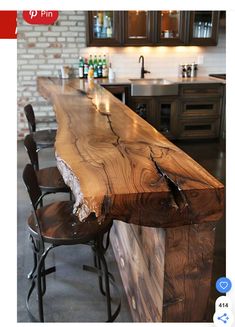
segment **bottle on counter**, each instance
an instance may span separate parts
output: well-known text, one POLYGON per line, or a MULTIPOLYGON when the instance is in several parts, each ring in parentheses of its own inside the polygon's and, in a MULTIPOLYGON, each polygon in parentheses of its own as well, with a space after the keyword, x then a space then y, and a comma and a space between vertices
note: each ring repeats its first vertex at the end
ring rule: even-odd
POLYGON ((104 54, 103 59, 103 65, 106 65, 107 66, 106 54, 105 56, 104 54))
POLYGON ((94 78, 98 78, 98 64, 97 57, 98 56, 94 55, 93 65, 94 71, 94 78))
POLYGON ((104 65, 103 63, 102 70, 102 76, 103 78, 107 78, 108 76, 108 69, 107 65, 104 65))
POLYGON ((83 57, 80 56, 79 59, 79 78, 84 78, 84 64, 83 57))
POLYGON ((98 78, 98 66, 96 65, 94 65, 94 78, 98 78))
POLYGON ((83 75, 84 73, 84 78, 86 78, 87 80, 89 68, 88 62, 86 57, 84 60, 84 71, 83 75))
POLYGON ((94 70, 93 65, 90 65, 89 67, 88 76, 88 80, 93 80, 94 76, 94 70))
POLYGON ((93 66, 97 66, 98 64, 97 57, 98 56, 94 55, 93 66))
POLYGON ((107 64, 106 55, 103 56, 102 69, 102 76, 103 78, 107 78, 108 76, 108 68, 107 64))
POLYGON ((88 64, 89 68, 91 66, 93 66, 92 54, 91 56, 90 54, 88 64))
POLYGON ((98 78, 102 78, 102 62, 101 55, 99 55, 98 66, 98 78))
POLYGON ((115 74, 112 68, 111 63, 109 65, 108 76, 109 80, 114 80, 115 78, 115 74))

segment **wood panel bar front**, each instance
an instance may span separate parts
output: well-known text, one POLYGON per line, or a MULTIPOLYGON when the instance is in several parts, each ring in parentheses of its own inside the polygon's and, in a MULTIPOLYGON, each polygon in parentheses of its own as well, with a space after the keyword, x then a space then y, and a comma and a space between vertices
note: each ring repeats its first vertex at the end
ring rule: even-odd
POLYGON ((58 124, 55 148, 59 166, 65 181, 72 189, 76 200, 74 209, 80 220, 85 219, 88 214, 93 211, 101 222, 108 217, 115 220, 111 236, 111 240, 134 320, 139 322, 152 321, 186 322, 207 321, 207 311, 211 282, 215 230, 216 222, 224 216, 224 186, 186 154, 170 142, 146 122, 99 85, 76 79, 62 80, 54 78, 38 78, 38 91, 53 104, 58 124))

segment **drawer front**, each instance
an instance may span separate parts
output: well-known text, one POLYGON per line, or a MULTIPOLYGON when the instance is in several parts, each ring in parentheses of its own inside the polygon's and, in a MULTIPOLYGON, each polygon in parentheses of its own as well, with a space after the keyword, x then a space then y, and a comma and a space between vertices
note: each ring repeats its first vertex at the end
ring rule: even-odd
POLYGON ((222 99, 218 98, 210 99, 206 99, 208 100, 200 99, 194 99, 186 100, 181 102, 181 108, 180 112, 181 118, 192 117, 198 117, 198 118, 207 116, 207 117, 220 115, 221 107, 221 100, 222 99))
POLYGON ((222 96, 223 94, 223 85, 221 85, 215 84, 217 85, 211 84, 200 84, 194 85, 190 84, 192 85, 180 85, 180 89, 179 94, 182 96, 196 96, 194 97, 203 96, 222 96))
POLYGON ((219 133, 220 119, 218 118, 208 118, 206 119, 198 119, 192 120, 194 119, 186 120, 181 120, 179 123, 178 133, 179 133, 177 138, 180 139, 198 139, 215 138, 219 137, 219 133))

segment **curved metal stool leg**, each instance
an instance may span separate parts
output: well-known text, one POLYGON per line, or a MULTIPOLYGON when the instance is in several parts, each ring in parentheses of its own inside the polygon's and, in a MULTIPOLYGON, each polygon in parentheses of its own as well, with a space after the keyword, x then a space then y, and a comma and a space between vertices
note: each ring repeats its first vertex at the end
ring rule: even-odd
MULTIPOLYGON (((100 271, 101 269, 101 265, 100 260, 96 252, 96 249, 92 248, 93 252, 94 260, 94 267, 98 270, 96 271, 100 271)), ((104 297, 106 294, 104 290, 103 285, 102 274, 100 274, 98 273, 99 288, 102 295, 103 293, 104 297)))
POLYGON ((117 308, 113 314, 112 313, 111 297, 110 292, 110 283, 111 281, 114 287, 115 287, 117 292, 118 292, 117 286, 115 285, 115 281, 113 276, 109 273, 107 263, 104 255, 107 249, 107 246, 103 248, 103 236, 102 238, 98 238, 97 243, 97 251, 98 261, 100 261, 101 265, 100 265, 102 273, 104 277, 105 290, 107 309, 108 318, 107 322, 112 322, 115 320, 119 313, 121 308, 121 302, 119 301, 117 308))
POLYGON ((37 252, 38 254, 37 248, 35 244, 35 242, 32 236, 30 235, 31 244, 33 252, 33 267, 29 273, 28 273, 27 277, 28 279, 32 279, 36 270, 37 266, 37 252))
POLYGON ((55 271, 55 267, 50 268, 46 270, 45 269, 45 260, 49 252, 55 246, 51 245, 43 252, 38 261, 37 268, 37 274, 34 274, 33 277, 30 289, 29 289, 26 300, 26 307, 30 317, 31 321, 38 322, 38 321, 43 322, 44 322, 43 303, 43 296, 45 292, 45 288, 44 281, 45 275, 55 271), (38 306, 39 320, 31 313, 29 305, 29 300, 36 285, 37 287, 38 306))
MULTIPOLYGON (((102 250, 104 254, 105 254, 109 246, 109 240, 110 230, 111 230, 110 228, 106 235, 105 247, 104 245, 103 247, 103 240, 104 236, 102 236, 102 238, 100 240, 102 246, 102 250)), ((99 273, 99 286, 101 293, 105 296, 106 294, 104 290, 103 283, 103 279, 101 274, 101 277, 99 273)), ((94 266, 100 270, 102 269, 101 265, 101 261, 99 256, 97 254, 96 256, 98 260, 98 266, 97 264, 94 266)))
POLYGON ((103 254, 102 251, 98 254, 100 260, 103 267, 104 276, 104 280, 106 293, 107 311, 108 315, 108 322, 111 321, 112 314, 111 305, 111 300, 110 291, 109 280, 107 264, 103 254))

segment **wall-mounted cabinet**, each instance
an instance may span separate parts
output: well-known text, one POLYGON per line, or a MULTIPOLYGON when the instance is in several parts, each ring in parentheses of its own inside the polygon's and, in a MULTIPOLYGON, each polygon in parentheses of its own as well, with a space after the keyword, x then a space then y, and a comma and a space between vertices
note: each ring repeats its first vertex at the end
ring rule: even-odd
POLYGON ((159 11, 155 13, 155 19, 156 23, 154 25, 155 29, 154 36, 154 43, 161 45, 182 45, 186 44, 187 17, 186 12, 182 11, 173 10, 171 11, 159 11))
POLYGON ((153 12, 149 11, 127 11, 123 12, 123 44, 126 45, 152 45, 153 43, 153 35, 152 31, 154 22, 154 17, 153 12))
POLYGON ((217 43, 218 38, 219 18, 219 12, 217 11, 192 11, 194 12, 189 12, 189 20, 188 39, 188 43, 191 45, 206 45, 204 46, 212 45, 216 45, 217 43))
POLYGON ((122 21, 121 18, 121 12, 115 11, 89 11, 87 16, 88 21, 87 36, 88 46, 118 46, 122 43, 121 32, 122 21))
POLYGON ((208 46, 217 45, 219 21, 219 11, 184 11, 171 10, 167 11, 89 11, 87 19, 87 46, 157 46, 197 45, 208 46))

